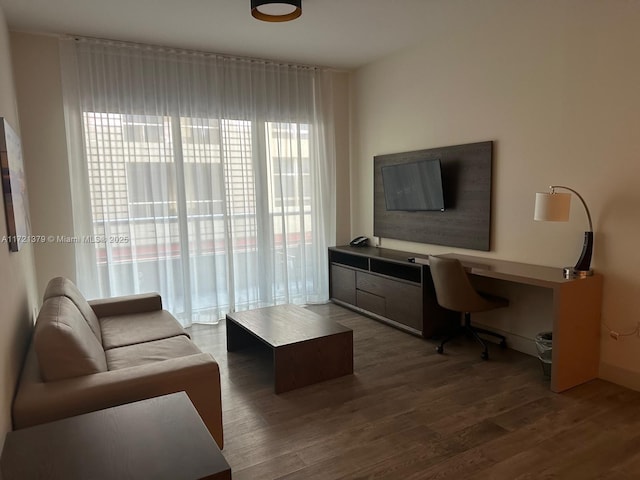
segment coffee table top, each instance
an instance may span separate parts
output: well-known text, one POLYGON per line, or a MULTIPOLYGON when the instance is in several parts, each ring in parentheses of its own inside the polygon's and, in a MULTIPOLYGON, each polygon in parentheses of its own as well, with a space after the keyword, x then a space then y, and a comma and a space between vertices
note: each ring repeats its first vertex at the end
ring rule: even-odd
POLYGON ((279 305, 277 306, 269 307, 239 312, 230 313, 226 315, 227 319, 232 321, 241 326, 273 347, 280 347, 328 336, 352 331, 350 329, 306 309, 295 305, 279 305))

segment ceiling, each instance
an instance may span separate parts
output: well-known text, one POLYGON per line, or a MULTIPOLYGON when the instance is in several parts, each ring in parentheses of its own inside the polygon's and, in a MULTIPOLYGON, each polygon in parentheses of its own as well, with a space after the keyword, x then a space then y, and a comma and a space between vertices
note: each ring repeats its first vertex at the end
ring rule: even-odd
POLYGON ((353 69, 420 41, 430 5, 437 0, 302 0, 303 14, 295 21, 284 23, 268 23, 255 20, 250 13, 250 0, 0 0, 10 29, 16 31, 59 34, 64 33, 170 46, 213 52, 333 67, 341 69, 353 69))

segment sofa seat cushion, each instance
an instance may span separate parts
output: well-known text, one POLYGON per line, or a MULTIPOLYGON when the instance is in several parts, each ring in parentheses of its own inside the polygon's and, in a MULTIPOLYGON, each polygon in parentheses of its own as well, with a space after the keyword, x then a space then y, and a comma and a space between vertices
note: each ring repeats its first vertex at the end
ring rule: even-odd
POLYGON ((84 318, 99 342, 102 342, 101 332, 97 316, 85 298, 75 285, 75 284, 68 279, 63 277, 57 277, 50 280, 46 288, 44 295, 44 300, 60 296, 64 296, 71 300, 76 306, 84 318))
POLYGON ((157 310, 157 311, 133 314, 128 314, 105 317, 99 319, 102 337, 102 343, 104 350, 158 340, 181 335, 189 336, 176 319, 167 310, 157 310))
POLYGON ((109 349, 106 353, 107 364, 109 371, 149 364, 171 359, 192 355, 196 355, 202 353, 199 349, 190 339, 183 335, 169 338, 117 348, 109 349))
POLYGON ((65 296, 48 298, 43 304, 37 319, 34 335, 34 345, 42 377, 46 381, 52 381, 87 375, 107 371, 107 366, 104 350, 83 316, 72 300, 65 296))

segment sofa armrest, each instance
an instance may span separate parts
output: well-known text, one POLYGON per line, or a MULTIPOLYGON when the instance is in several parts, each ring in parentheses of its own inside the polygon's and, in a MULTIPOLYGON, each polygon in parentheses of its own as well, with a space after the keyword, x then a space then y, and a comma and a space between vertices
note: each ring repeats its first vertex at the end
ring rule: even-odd
POLYGON ((162 301, 161 296, 157 293, 141 294, 92 300, 88 302, 98 318, 127 314, 134 314, 162 310, 162 301))
MULTIPOLYGON (((37 359, 28 357, 26 367, 32 372, 24 372, 13 406, 13 420, 15 429, 22 428, 162 395, 185 391, 194 405, 218 445, 223 449, 222 411, 219 366, 208 352, 194 355, 176 358, 144 365, 51 382, 34 381, 34 374, 37 379, 37 359)), ((28 355, 35 357, 33 349, 28 355)))

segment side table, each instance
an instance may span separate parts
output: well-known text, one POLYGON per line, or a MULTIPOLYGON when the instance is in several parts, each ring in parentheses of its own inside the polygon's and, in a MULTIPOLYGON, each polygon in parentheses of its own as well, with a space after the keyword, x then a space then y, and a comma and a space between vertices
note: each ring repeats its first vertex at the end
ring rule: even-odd
POLYGON ((231 469, 184 391, 85 414, 8 433, 0 460, 0 478, 8 480, 59 479, 69 480, 78 479, 122 480, 129 479, 185 479, 231 480, 231 469))

